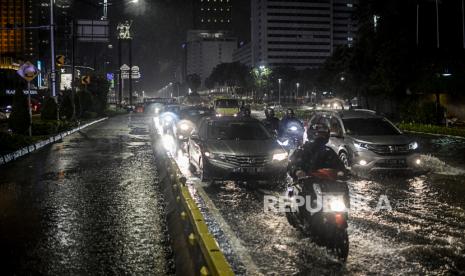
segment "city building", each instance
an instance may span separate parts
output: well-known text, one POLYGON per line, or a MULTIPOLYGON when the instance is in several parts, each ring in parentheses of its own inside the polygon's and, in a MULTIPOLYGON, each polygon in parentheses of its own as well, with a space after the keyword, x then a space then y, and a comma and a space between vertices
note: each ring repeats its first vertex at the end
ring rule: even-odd
POLYGON ((194 29, 203 30, 231 30, 232 12, 232 5, 231 0, 194 0, 194 29))
POLYGON ((186 71, 187 75, 196 74, 201 78, 203 84, 205 79, 210 75, 215 66, 221 63, 233 62, 233 53, 237 46, 237 40, 235 37, 231 37, 228 32, 221 32, 223 31, 214 32, 202 30, 189 30, 187 36, 186 53, 186 71))
POLYGON ((33 13, 35 5, 33 0, 0 0, 0 56, 23 60, 32 58, 36 50, 36 46, 35 42, 37 37, 37 31, 26 28, 33 26, 34 22, 35 22, 33 13))
POLYGON ((251 47, 252 55, 252 65, 257 66, 290 66, 298 69, 319 67, 332 53, 338 47, 342 45, 351 46, 357 26, 353 20, 354 0, 297 0, 289 1, 267 0, 251 1, 251 18, 252 24, 251 29, 252 43, 251 47))
POLYGON ((239 62, 250 67, 252 67, 252 54, 251 43, 247 43, 247 44, 240 45, 240 47, 236 49, 233 53, 233 62, 239 62))

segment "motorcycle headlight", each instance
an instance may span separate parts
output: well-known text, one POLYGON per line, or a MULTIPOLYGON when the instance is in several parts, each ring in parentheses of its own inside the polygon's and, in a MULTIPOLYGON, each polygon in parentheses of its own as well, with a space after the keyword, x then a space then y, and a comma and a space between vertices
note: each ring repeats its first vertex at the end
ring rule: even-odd
POLYGON ((278 144, 280 144, 282 146, 288 146, 289 144, 289 140, 286 140, 282 142, 279 140, 278 139, 278 144))
POLYGON ((292 131, 297 131, 298 129, 298 127, 296 126, 293 126, 289 127, 289 130, 292 131))
POLYGON ((418 149, 419 146, 417 142, 413 142, 409 144, 409 150, 414 150, 418 149))
POLYGON ((173 119, 171 116, 167 116, 163 118, 163 121, 166 123, 171 123, 173 119))
POLYGON ((333 196, 328 199, 328 202, 329 210, 333 212, 342 212, 346 210, 346 206, 342 196, 333 196))
POLYGON ((180 125, 180 129, 183 131, 185 131, 189 130, 190 127, 189 126, 187 123, 184 123, 180 125))
POLYGON ((282 152, 284 153, 276 153, 274 154, 272 159, 277 161, 281 161, 285 160, 288 156, 287 152, 282 152))

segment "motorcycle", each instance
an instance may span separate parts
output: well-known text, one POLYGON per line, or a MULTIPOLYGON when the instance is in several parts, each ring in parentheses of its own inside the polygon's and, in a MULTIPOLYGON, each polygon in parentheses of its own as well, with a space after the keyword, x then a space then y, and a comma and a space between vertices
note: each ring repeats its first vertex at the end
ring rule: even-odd
POLYGON ((291 225, 314 238, 316 243, 325 246, 335 253, 337 257, 345 261, 347 258, 349 250, 349 240, 347 230, 348 224, 349 194, 347 183, 338 179, 337 171, 330 169, 322 169, 306 175, 301 171, 299 172, 305 176, 300 177, 289 186, 286 193, 286 196, 291 210, 285 213, 288 221, 291 225))
POLYGON ((285 128, 278 138, 278 142, 285 150, 289 152, 296 149, 302 145, 303 143, 303 135, 305 131, 305 130, 301 124, 297 122, 290 122, 285 128))

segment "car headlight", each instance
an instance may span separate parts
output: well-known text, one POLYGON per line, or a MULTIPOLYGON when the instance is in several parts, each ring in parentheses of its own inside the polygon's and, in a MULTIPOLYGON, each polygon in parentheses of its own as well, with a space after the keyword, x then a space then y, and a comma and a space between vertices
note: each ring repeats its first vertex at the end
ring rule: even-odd
POLYGON ((354 142, 354 144, 355 148, 359 150, 362 149, 368 149, 368 145, 365 143, 354 142))
POLYGON ((346 210, 346 206, 342 196, 338 196, 334 197, 330 197, 328 200, 328 206, 330 211, 335 212, 343 212, 346 210))
POLYGON ((215 158, 215 154, 211 153, 212 152, 205 151, 204 153, 205 157, 209 158, 213 158, 211 159, 215 158))
POLYGON ((419 146, 417 142, 413 142, 409 144, 409 150, 414 150, 418 149, 419 146))
POLYGON ((276 153, 274 154, 272 159, 277 161, 281 161, 285 160, 288 156, 287 152, 282 152, 284 153, 276 153))
POLYGON ((160 109, 159 108, 155 108, 154 112, 157 114, 159 113, 160 109))
POLYGON ((183 131, 185 131, 189 130, 190 126, 186 123, 184 123, 180 125, 180 129, 183 131))

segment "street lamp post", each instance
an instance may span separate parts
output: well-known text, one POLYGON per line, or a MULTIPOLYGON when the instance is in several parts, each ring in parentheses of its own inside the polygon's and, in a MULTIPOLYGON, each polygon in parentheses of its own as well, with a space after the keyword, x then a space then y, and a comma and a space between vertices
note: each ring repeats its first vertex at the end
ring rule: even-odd
POLYGON ((278 102, 280 106, 281 104, 281 86, 282 80, 280 77, 278 80, 278 102))
POLYGON ((297 103, 297 99, 299 91, 300 84, 298 81, 296 84, 296 92, 295 99, 297 103))

